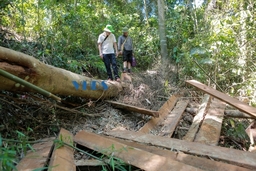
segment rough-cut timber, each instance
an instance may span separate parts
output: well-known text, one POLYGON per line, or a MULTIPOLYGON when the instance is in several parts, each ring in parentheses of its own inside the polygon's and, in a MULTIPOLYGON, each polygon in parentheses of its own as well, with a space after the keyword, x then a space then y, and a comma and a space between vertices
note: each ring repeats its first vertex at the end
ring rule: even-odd
POLYGON ((195 115, 197 113, 198 109, 199 108, 195 108, 191 107, 192 108, 188 107, 187 107, 185 111, 193 115, 195 115))
POLYGON ((244 118, 253 119, 253 116, 251 116, 242 112, 238 110, 225 110, 224 113, 225 114, 224 117, 228 117, 239 118, 244 118))
POLYGON ((127 141, 120 139, 112 137, 108 137, 108 138, 119 142, 132 147, 141 149, 145 151, 169 158, 197 168, 201 169, 205 171, 249 171, 249 169, 233 165, 226 163, 216 161, 191 155, 182 153, 183 152, 176 152, 168 150, 165 150, 161 148, 153 146, 151 146, 139 143, 127 141))
POLYGON ((208 110, 206 115, 200 128, 200 129, 196 135, 196 137, 194 141, 197 142, 204 143, 210 145, 218 145, 220 135, 221 131, 222 124, 225 107, 226 106, 224 102, 220 101, 219 100, 215 98, 216 99, 212 99, 208 110))
POLYGON ((45 167, 52 151, 53 143, 54 138, 49 138, 45 139, 42 139, 42 142, 35 144, 32 146, 34 150, 35 151, 29 151, 25 157, 18 163, 16 167, 18 171, 32 171, 36 169, 45 167))
POLYGON ((250 139, 250 144, 251 142, 249 149, 250 152, 254 152, 254 153, 256 152, 256 148, 255 144, 256 140, 256 123, 255 121, 249 125, 246 130, 245 130, 250 139))
POLYGON ((166 136, 167 136, 171 137, 176 128, 176 127, 180 120, 182 116, 182 115, 186 108, 188 104, 188 100, 179 100, 172 111, 171 112, 167 117, 163 124, 165 124, 164 125, 161 130, 161 135, 166 136))
POLYGON ((159 117, 159 113, 158 111, 154 111, 138 107, 126 104, 124 104, 122 103, 109 100, 107 100, 105 101, 113 105, 114 107, 127 110, 130 111, 143 114, 148 115, 155 117, 159 117))
MULTIPOLYGON (((224 117, 240 118, 244 118, 253 119, 253 116, 251 116, 238 110, 228 110, 228 109, 224 111, 224 115, 225 113, 224 117)), ((186 108, 186 112, 191 113, 189 114, 195 115, 198 110, 198 108, 186 108)))
POLYGON ((225 102, 248 114, 256 118, 256 108, 249 105, 225 94, 216 90, 201 83, 195 80, 190 80, 185 82, 191 85, 196 87, 204 92, 213 96, 219 99, 220 100, 225 102))
POLYGON ((159 110, 159 117, 157 118, 153 118, 146 123, 139 131, 139 132, 144 133, 148 133, 153 129, 159 124, 164 121, 164 120, 174 107, 178 99, 176 96, 177 95, 174 95, 170 97, 159 110))
POLYGON ((194 142, 190 142, 183 140, 176 139, 167 137, 162 137, 149 134, 145 134, 137 132, 127 131, 111 131, 106 134, 116 137, 134 141, 141 143, 144 143, 169 149, 174 149, 187 153, 198 155, 208 156, 212 158, 217 159, 241 166, 250 169, 256 170, 256 153, 251 153, 249 152, 226 148, 224 147, 212 146, 200 143, 194 142))
POLYGON ((94 159, 83 159, 81 160, 76 160, 75 162, 76 166, 100 166, 105 165, 107 164, 102 161, 94 159))
POLYGON ((207 107, 210 101, 210 96, 208 95, 204 95, 204 97, 201 105, 200 106, 198 111, 196 115, 193 120, 193 122, 185 136, 183 138, 184 140, 189 141, 194 141, 195 137, 196 137, 196 133, 197 133, 201 125, 201 124, 203 121, 207 107))
MULTIPOLYGON (((53 94, 58 95, 69 95, 74 96, 85 97, 95 99, 109 97, 117 96, 122 89, 122 87, 120 83, 112 81, 113 82, 107 82, 102 80, 98 80, 91 78, 86 77, 66 70, 49 65, 43 63, 31 56, 9 49, 0 46, 0 69, 4 70, 20 78, 53 94)), ((31 89, 4 77, 0 76, 1 83, 0 86, 0 90, 13 91, 32 91, 31 89)))
MULTIPOLYGON (((66 145, 59 146, 61 145, 58 143, 56 143, 55 146, 50 162, 48 169, 48 171, 76 171, 76 166, 74 160, 74 156, 73 152, 74 152, 72 148, 66 145)), ((62 141, 70 145, 73 145, 73 135, 68 131, 62 128, 59 133, 58 140, 62 141)))
POLYGON ((124 144, 118 142, 93 133, 91 133, 84 131, 79 131, 75 136, 74 140, 79 144, 107 155, 112 155, 121 159, 125 162, 142 169, 146 171, 161 171, 159 170, 166 171, 197 171, 202 170, 176 161, 162 156, 151 153, 148 152, 143 150, 128 146, 124 144))

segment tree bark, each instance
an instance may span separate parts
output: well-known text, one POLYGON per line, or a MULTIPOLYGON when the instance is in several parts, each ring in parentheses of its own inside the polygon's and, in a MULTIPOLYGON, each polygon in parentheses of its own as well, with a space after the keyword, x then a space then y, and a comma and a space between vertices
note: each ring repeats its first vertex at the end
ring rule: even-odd
POLYGON ((166 4, 166 0, 157 0, 158 10, 158 16, 159 34, 160 43, 161 55, 161 77, 165 80, 169 80, 173 81, 177 79, 177 74, 175 74, 176 69, 177 70, 175 65, 173 64, 172 63, 171 59, 168 54, 167 42, 166 33, 166 27, 165 22, 166 22, 165 18, 166 4))
POLYGON ((146 21, 146 24, 148 24, 148 16, 147 5, 146 0, 143 0, 144 6, 145 16, 146 20, 145 18, 146 21))
MULTIPOLYGON (((117 96, 120 91, 122 91, 122 86, 120 83, 112 81, 111 82, 107 82, 103 80, 98 80, 80 75, 66 70, 49 65, 43 63, 31 56, 9 49, 0 46, 0 68, 20 78, 56 95, 65 95, 76 96, 94 99, 112 97, 117 96)), ((24 91, 33 92, 33 90, 20 84, 13 81, 2 76, 0 76, 0 90, 12 91, 16 92, 24 91)))
POLYGON ((162 59, 164 63, 167 61, 168 54, 167 45, 166 35, 165 24, 165 5, 164 0, 158 0, 158 11, 159 27, 159 35, 160 41, 161 53, 162 59))

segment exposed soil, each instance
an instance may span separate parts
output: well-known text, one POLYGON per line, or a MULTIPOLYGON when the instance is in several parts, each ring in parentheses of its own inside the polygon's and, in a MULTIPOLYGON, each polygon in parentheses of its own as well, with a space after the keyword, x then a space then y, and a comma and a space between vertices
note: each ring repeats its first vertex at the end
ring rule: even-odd
MULTIPOLYGON (((15 130, 22 132, 27 135, 32 139, 38 139, 56 135, 61 127, 62 127, 74 133, 82 129, 99 133, 113 129, 117 127, 122 127, 128 130, 132 130, 136 131, 150 119, 150 116, 140 114, 113 108, 110 104, 100 99, 96 101, 92 101, 78 97, 61 97, 68 103, 64 104, 59 104, 38 94, 26 93, 27 92, 15 93, 2 91, 0 95, 1 107, 0 123, 1 127, 1 132, 3 137, 10 138, 16 134, 15 130), (27 131, 29 127, 34 131, 27 131)), ((146 72, 143 74, 137 74, 133 73, 133 84, 128 88, 121 92, 119 96, 111 99, 120 102, 152 110, 158 110, 172 94, 178 93, 178 90, 170 85, 167 85, 165 89, 161 85, 162 80, 160 80, 156 73, 152 74, 146 72)))

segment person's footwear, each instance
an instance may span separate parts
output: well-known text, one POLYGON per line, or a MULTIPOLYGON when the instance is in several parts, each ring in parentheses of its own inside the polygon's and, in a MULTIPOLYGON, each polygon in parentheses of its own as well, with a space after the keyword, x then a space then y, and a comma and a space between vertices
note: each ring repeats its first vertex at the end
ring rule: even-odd
POLYGON ((123 73, 126 73, 127 71, 127 69, 125 67, 123 70, 123 73))
POLYGON ((128 69, 128 74, 131 74, 131 69, 128 69))
POLYGON ((117 82, 121 82, 120 78, 118 76, 116 79, 117 82))
POLYGON ((109 77, 107 81, 112 81, 114 80, 110 78, 109 77))

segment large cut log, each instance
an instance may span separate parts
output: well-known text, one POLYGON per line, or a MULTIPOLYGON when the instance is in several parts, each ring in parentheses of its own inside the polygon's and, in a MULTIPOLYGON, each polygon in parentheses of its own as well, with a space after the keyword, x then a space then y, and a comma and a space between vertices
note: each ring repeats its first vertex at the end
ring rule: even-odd
POLYGON ((249 115, 238 110, 225 110, 224 113, 225 114, 224 117, 229 117, 238 118, 242 118, 253 119, 253 117, 249 115))
MULTIPOLYGON (((224 117, 229 117, 238 118, 242 118, 253 119, 253 117, 238 110, 225 110, 224 113, 225 114, 224 117)), ((197 113, 198 109, 199 108, 186 108, 186 112, 191 113, 189 114, 195 115, 197 113)))
MULTIPOLYGON (((103 80, 98 80, 80 75, 66 70, 49 65, 43 63, 33 57, 20 52, 5 48, 0 46, 0 69, 4 70, 18 77, 39 87, 54 94, 61 95, 67 95, 83 97, 95 99, 101 98, 112 97, 117 96, 122 89, 122 87, 120 83, 114 81, 110 82, 107 82, 103 80)), ((0 90, 13 91, 33 91, 33 90, 20 84, 13 81, 2 76, 0 76, 1 83, 0 86, 0 90)))

